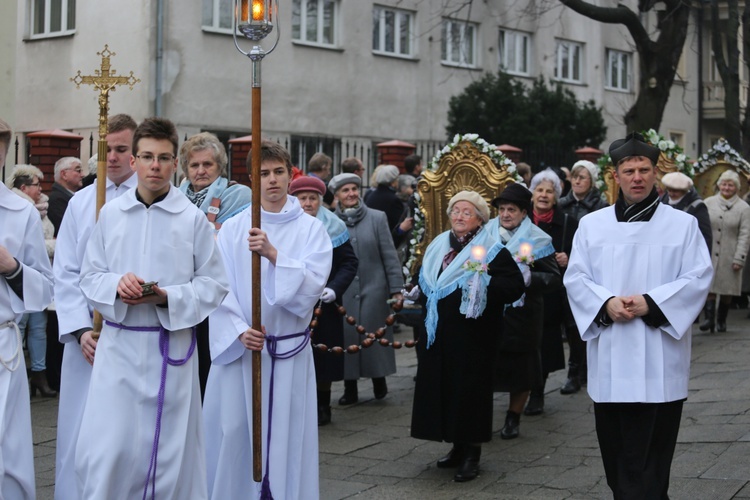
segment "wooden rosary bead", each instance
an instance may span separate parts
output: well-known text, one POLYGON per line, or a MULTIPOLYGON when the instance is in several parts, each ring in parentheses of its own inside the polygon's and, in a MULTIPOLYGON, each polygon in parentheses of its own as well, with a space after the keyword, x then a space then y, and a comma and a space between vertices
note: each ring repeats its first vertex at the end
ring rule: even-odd
POLYGON ((357 325, 356 329, 357 333, 361 334, 365 334, 366 333, 366 329, 365 327, 361 325, 357 325))
POLYGON ((359 352, 360 348, 358 345, 351 345, 347 348, 347 352, 352 354, 355 353, 359 352))
POLYGON ((366 348, 370 347, 373 343, 374 342, 373 338, 368 338, 370 337, 366 338, 362 341, 362 345, 365 349, 366 348))
POLYGON ((331 347, 331 352, 332 352, 339 355, 344 353, 344 349, 340 346, 336 346, 332 348, 331 347))
POLYGON ((407 348, 411 348, 415 347, 416 343, 416 341, 414 340, 409 340, 404 343, 404 344, 407 348))
POLYGON ((386 346, 386 348, 389 344, 389 340, 385 338, 381 338, 379 341, 379 342, 381 346, 386 346))
POLYGON ((346 315, 346 310, 343 305, 339 305, 337 309, 338 313, 343 316, 346 315))
POLYGON ((390 314, 385 320, 385 322, 387 326, 391 326, 394 324, 395 320, 395 316, 394 314, 390 314))
POLYGON ((371 339, 375 339, 376 338, 376 334, 371 332, 369 333, 367 333, 367 338, 371 339))
POLYGON ((386 330, 382 326, 375 331, 375 337, 378 338, 382 338, 384 335, 386 330))
POLYGON ((321 316, 322 314, 322 308, 318 307, 314 309, 314 316, 317 317, 321 316))
POLYGON ((316 319, 312 319, 310 323, 310 329, 314 329, 317 328, 318 324, 318 320, 316 319))
POLYGON ((394 349, 399 349, 402 347, 402 343, 399 341, 393 341, 393 343, 391 344, 394 349))
POLYGON ((322 344, 317 344, 317 349, 321 351, 321 352, 325 352, 329 349, 328 348, 325 344, 320 343, 322 344))
POLYGON ((399 300, 393 304, 392 305, 392 309, 396 312, 400 312, 403 308, 403 300, 399 300))
POLYGON ((346 322, 351 325, 355 325, 356 323, 356 319, 352 316, 346 316, 346 322))

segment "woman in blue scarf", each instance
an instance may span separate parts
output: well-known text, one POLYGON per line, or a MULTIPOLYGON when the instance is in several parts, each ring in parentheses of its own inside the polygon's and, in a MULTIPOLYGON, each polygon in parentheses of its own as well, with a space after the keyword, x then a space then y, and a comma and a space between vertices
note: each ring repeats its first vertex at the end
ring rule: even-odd
POLYGON ((521 184, 512 184, 503 190, 491 203, 498 209, 498 217, 489 223, 487 229, 490 234, 504 244, 520 266, 528 266, 530 271, 525 294, 523 300, 518 301, 505 311, 502 333, 497 344, 497 356, 495 362, 495 391, 510 393, 509 407, 501 434, 501 439, 513 439, 519 436, 520 416, 532 388, 541 384, 541 359, 539 350, 542 339, 545 307, 544 294, 561 289, 562 281, 551 237, 532 223, 530 218, 532 193, 521 184))
POLYGON ((461 191, 450 199, 447 211, 452 229, 437 236, 426 249, 419 276, 419 298, 424 309, 427 338, 418 340, 419 362, 415 389, 411 433, 414 438, 453 443, 453 449, 436 463, 439 468, 458 468, 453 480, 460 482, 472 480, 478 475, 481 443, 490 441, 492 430, 492 378, 495 337, 501 329, 504 305, 518 299, 523 292, 524 284, 523 278, 509 251, 490 236, 483 226, 489 220, 489 208, 485 200, 475 192, 461 191))

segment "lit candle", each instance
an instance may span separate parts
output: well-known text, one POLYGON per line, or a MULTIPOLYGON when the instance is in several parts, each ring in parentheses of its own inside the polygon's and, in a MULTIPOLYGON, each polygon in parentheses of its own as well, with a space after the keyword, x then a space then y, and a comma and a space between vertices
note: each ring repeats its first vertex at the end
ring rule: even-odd
POLYGON ((264 1, 262 0, 253 0, 252 5, 252 21, 263 21, 265 16, 264 1))
POLYGON ((486 249, 482 246, 480 245, 476 245, 472 247, 471 251, 471 255, 473 259, 479 262, 483 262, 485 258, 486 254, 486 249))

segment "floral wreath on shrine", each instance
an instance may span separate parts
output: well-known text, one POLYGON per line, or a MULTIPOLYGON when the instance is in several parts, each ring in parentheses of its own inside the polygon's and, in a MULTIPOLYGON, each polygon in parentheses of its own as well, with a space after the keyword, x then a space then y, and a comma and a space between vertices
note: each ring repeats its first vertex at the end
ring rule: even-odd
MULTIPOLYGON (((499 169, 506 169, 508 173, 513 175, 517 183, 524 181, 517 172, 515 163, 504 154, 496 145, 489 143, 474 133, 467 134, 456 134, 451 142, 437 152, 428 164, 427 169, 434 172, 438 169, 441 158, 452 151, 462 142, 468 142, 472 144, 481 152, 487 155, 499 169)), ((401 269, 408 283, 411 278, 411 270, 417 258, 416 253, 416 248, 423 241, 425 230, 421 196, 415 191, 413 197, 415 206, 412 236, 409 242, 410 257, 401 269)))
MULTIPOLYGON (((696 172, 694 172, 694 167, 690 162, 682 147, 678 145, 673 141, 666 138, 653 129, 641 132, 641 134, 648 143, 658 148, 668 160, 674 161, 678 171, 692 178, 696 172)), ((611 158, 607 153, 598 159, 599 175, 596 181, 597 188, 602 191, 607 187, 603 176, 606 169, 611 163, 611 158)))
POLYGON ((718 163, 720 161, 724 161, 744 171, 745 173, 750 174, 750 164, 742 157, 740 153, 733 149, 730 145, 724 138, 720 138, 708 151, 700 156, 693 166, 695 173, 702 173, 718 163))

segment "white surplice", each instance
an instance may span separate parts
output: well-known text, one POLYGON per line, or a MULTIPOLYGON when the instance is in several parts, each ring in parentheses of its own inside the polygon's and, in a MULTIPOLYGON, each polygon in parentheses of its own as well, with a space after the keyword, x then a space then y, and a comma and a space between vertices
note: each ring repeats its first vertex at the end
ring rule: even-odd
MULTIPOLYGON (((205 395, 204 408, 209 492, 212 499, 219 500, 259 497, 261 484, 252 481, 252 422, 251 351, 245 349, 237 337, 251 325, 252 280, 251 257, 247 241, 251 220, 250 208, 223 224, 218 237, 218 245, 225 263, 231 291, 222 305, 210 318, 212 364, 205 395)), ((295 198, 290 197, 281 213, 262 212, 261 227, 278 253, 276 265, 271 265, 267 259, 261 257, 261 321, 268 335, 282 336, 302 332, 308 327, 314 307, 322 292, 331 269, 332 255, 331 241, 320 221, 304 213, 295 198)), ((306 347, 293 358, 275 361, 272 427, 270 451, 270 487, 275 500, 318 499, 318 439, 315 379, 312 352, 307 341, 306 347)), ((264 476, 266 471, 269 395, 272 362, 265 345, 262 351, 262 443, 264 476)), ((285 352, 301 344, 300 337, 279 342, 278 351, 285 352)))
POLYGON ((695 218, 661 203, 650 221, 625 223, 616 221, 614 206, 584 216, 576 233, 564 281, 572 311, 583 340, 587 342, 588 368, 588 393, 596 403, 631 402, 654 403, 676 401, 687 397, 691 354, 691 325, 703 307, 713 274, 711 260, 695 218), (617 322, 602 328, 596 324, 597 315, 605 301, 613 296, 627 296, 648 293, 669 322, 659 328, 648 327, 639 317, 625 323, 617 322))
POLYGON ((5 278, 0 278, 0 357, 4 363, 0 367, 0 466, 0 498, 22 500, 36 498, 35 484, 29 390, 23 353, 14 324, 18 322, 24 312, 43 311, 52 301, 53 281, 51 265, 47 254, 40 217, 35 207, 9 190, 5 185, 0 184, 0 243, 23 266, 23 300, 12 290, 5 278))
MULTIPOLYGON (((186 356, 193 337, 191 330, 218 306, 228 291, 225 271, 215 244, 213 228, 202 213, 176 188, 172 187, 166 198, 148 208, 136 199, 134 189, 105 206, 89 240, 81 272, 81 289, 91 305, 101 312, 105 320, 129 327, 162 327, 169 331, 169 356, 176 360, 186 356), (168 308, 147 304, 128 306, 115 296, 120 276, 131 271, 147 281, 155 281, 168 293, 168 308)), ((129 331, 105 324, 98 345, 87 399, 76 449, 76 472, 83 499, 140 498, 144 489, 153 446, 162 364, 158 332, 129 331)), ((205 457, 197 367, 197 355, 193 355, 184 365, 167 367, 156 476, 156 498, 192 500, 206 498, 205 457)))
MULTIPOLYGON (((55 464, 55 500, 64 500, 80 498, 75 473, 75 445, 77 441, 92 369, 83 356, 80 346, 72 334, 78 330, 92 327, 92 311, 79 287, 80 271, 89 237, 96 221, 95 207, 97 180, 93 184, 77 192, 70 200, 57 237, 56 253, 53 265, 57 314, 59 327, 59 341, 65 344, 61 370, 55 464)), ((137 185, 137 176, 133 175, 118 186, 107 178, 106 185, 106 202, 111 201, 137 185)))

